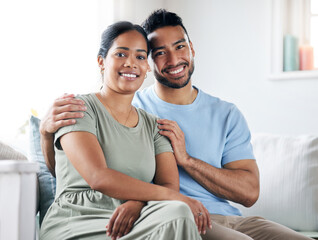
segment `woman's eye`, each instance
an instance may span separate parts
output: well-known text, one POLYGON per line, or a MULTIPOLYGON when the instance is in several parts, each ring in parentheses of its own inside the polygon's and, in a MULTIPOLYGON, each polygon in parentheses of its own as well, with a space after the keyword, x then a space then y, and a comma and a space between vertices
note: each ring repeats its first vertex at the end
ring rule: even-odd
POLYGON ((146 58, 143 56, 137 56, 137 59, 141 60, 145 60, 146 58))
POLYGON ((125 54, 123 53, 117 53, 116 55, 119 57, 125 57, 125 54))

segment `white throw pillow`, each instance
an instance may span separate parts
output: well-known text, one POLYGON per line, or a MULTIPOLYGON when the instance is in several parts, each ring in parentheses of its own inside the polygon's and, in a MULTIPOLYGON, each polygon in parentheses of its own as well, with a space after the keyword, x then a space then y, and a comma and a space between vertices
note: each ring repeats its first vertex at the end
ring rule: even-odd
POLYGON ((252 138, 252 142, 256 159, 260 170, 260 197, 256 204, 250 208, 245 208, 240 205, 234 205, 242 211, 243 216, 253 216, 257 215, 284 225, 296 230, 303 231, 318 231, 318 136, 310 136, 306 135, 300 136, 284 136, 265 134, 254 134, 252 138))

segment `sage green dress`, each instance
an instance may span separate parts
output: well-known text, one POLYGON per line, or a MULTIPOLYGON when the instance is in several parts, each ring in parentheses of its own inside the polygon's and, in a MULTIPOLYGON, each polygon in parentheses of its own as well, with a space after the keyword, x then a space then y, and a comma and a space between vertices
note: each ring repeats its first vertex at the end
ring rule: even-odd
MULTIPOLYGON (((137 126, 133 128, 129 128, 119 123, 111 116, 95 94, 77 96, 85 101, 87 108, 85 115, 82 119, 78 119, 75 125, 63 127, 55 134, 56 168, 57 187, 55 200, 49 209, 43 221, 40 232, 40 239, 46 240, 82 239, 112 239, 106 235, 106 226, 114 210, 125 201, 113 198, 91 189, 87 183, 80 175, 67 158, 59 143, 59 138, 66 133, 74 131, 85 131, 94 134, 97 138, 104 153, 108 167, 146 182, 152 182, 156 168, 155 155, 165 152, 173 152, 168 139, 159 134, 156 121, 156 117, 140 109, 137 109, 139 120, 137 126)), ((139 239, 168 240, 172 239, 189 240, 201 239, 199 235, 190 209, 185 203, 177 201, 149 201, 142 211, 130 233, 119 239, 139 239)))

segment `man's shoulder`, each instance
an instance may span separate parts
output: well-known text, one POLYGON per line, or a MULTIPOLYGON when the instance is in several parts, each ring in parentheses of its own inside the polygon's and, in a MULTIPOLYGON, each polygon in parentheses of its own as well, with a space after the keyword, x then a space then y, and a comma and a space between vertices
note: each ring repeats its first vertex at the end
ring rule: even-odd
POLYGON ((153 104, 153 101, 155 101, 155 96, 153 96, 153 93, 152 86, 148 87, 147 87, 141 90, 138 90, 135 94, 132 103, 134 106, 145 109, 148 106, 153 104))
POLYGON ((233 103, 222 99, 218 97, 214 96, 199 89, 201 95, 202 101, 205 105, 206 104, 212 105, 215 110, 219 110, 224 111, 226 110, 231 111, 231 110, 236 108, 236 105, 233 103))
POLYGON ((151 85, 149 86, 139 90, 135 93, 135 95, 142 96, 148 96, 152 93, 153 85, 151 85))

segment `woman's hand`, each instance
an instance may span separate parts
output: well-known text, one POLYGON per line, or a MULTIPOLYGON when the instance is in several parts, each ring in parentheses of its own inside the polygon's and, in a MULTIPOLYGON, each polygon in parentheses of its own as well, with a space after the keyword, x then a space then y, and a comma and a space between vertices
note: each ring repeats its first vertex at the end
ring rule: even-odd
POLYGON ((211 229, 212 227, 212 225, 209 212, 208 211, 200 201, 185 196, 183 195, 182 194, 183 198, 181 201, 185 202, 190 208, 194 216, 195 222, 198 228, 198 230, 200 234, 204 234, 206 233, 206 229, 207 227, 211 229))
POLYGON ((141 210, 145 206, 145 202, 129 200, 116 208, 110 219, 108 224, 106 226, 107 230, 106 232, 108 236, 111 236, 112 240, 114 240, 118 238, 116 237, 121 237, 129 233, 131 230, 135 221, 139 218, 141 210))

